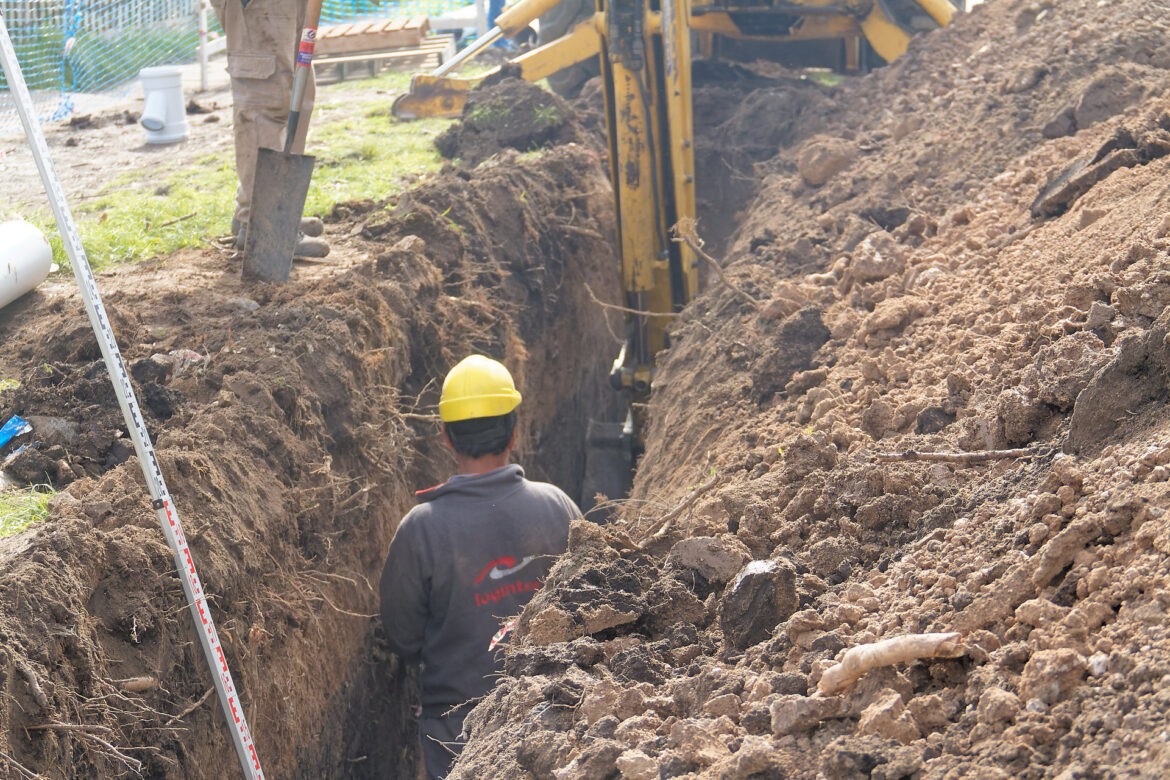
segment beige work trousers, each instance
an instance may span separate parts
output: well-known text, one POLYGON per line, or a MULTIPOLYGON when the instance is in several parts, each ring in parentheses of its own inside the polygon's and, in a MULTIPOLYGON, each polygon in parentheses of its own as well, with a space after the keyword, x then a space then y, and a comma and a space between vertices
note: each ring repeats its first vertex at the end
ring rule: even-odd
MULTIPOLYGON (((235 218, 243 224, 248 222, 258 148, 283 149, 297 53, 308 0, 250 0, 245 8, 241 0, 210 0, 227 38, 228 72, 231 78, 236 165, 239 181, 235 218)), ((292 149, 294 153, 303 153, 315 92, 315 85, 311 70, 301 109, 301 119, 292 149)))

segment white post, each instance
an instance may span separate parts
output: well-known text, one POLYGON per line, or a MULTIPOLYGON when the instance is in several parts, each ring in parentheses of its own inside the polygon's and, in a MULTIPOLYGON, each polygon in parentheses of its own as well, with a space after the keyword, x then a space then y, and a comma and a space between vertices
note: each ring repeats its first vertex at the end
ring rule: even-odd
POLYGON ((476 18, 476 28, 477 38, 481 38, 488 32, 487 11, 487 0, 475 0, 476 18))
POLYGON ((199 37, 198 48, 199 52, 201 92, 205 92, 209 89, 208 62, 208 14, 209 0, 197 0, 199 7, 198 19, 199 23, 199 37))

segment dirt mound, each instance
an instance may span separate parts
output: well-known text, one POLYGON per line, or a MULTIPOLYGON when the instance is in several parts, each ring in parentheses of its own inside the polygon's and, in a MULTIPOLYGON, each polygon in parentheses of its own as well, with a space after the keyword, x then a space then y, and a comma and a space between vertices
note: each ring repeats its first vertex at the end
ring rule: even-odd
POLYGON ((460 121, 435 138, 435 146, 444 157, 458 160, 471 168, 506 148, 528 153, 549 146, 574 142, 583 143, 588 138, 574 118, 574 111, 561 97, 515 77, 486 80, 470 93, 460 121))
POLYGON ((1051 138, 1067 136, 1137 106, 1143 99, 1161 93, 1168 80, 1167 55, 1159 40, 1167 22, 1152 5, 1099 6, 1093 3, 1001 2, 983 3, 947 29, 914 38, 908 53, 891 65, 834 88, 772 159, 760 166, 759 200, 747 210, 736 239, 731 245, 731 259, 777 266, 789 274, 827 268, 841 253, 850 251, 874 226, 893 231, 916 215, 936 215, 971 198, 1014 160, 1051 138), (844 159, 824 180, 801 162, 827 144, 837 144, 844 159))
POLYGON ((1170 199, 1165 190, 1170 102, 1159 96, 1170 75, 1164 22, 1152 6, 990 1, 948 30, 925 36, 896 65, 833 91, 824 124, 762 165, 765 181, 735 240, 728 274, 740 292, 715 284, 678 318, 655 380, 644 456, 625 515, 607 529, 575 530, 576 541, 525 614, 502 684, 468 718, 473 737, 453 777, 1020 777, 1163 776, 1168 762, 1161 733, 1170 700, 1170 644, 1164 593, 1170 574, 1170 416, 1165 407, 1170 199), (961 654, 877 668, 840 693, 817 692, 824 674, 853 647, 922 632, 958 632, 961 654))
MULTIPOLYGON (((530 472, 573 489, 579 485, 586 417, 612 399, 604 376, 613 341, 583 284, 616 299, 616 262, 604 239, 614 227, 599 157, 571 145, 477 172, 441 175, 387 210, 360 203, 339 211, 329 228, 349 269, 302 269, 287 287, 243 286, 233 262, 218 252, 188 253, 102 275, 100 280, 138 389, 150 408, 148 426, 204 580, 259 751, 270 777, 411 777, 416 763, 410 681, 373 632, 378 600, 372 586, 397 521, 413 502, 412 490, 446 478, 450 456, 435 443, 436 378, 471 350, 499 356, 512 368, 528 402, 520 430, 520 460, 530 472), (153 394, 166 397, 168 414, 149 401, 153 394)), ((0 414, 37 415, 80 427, 80 437, 52 444, 64 471, 48 519, 0 543, 0 674, 6 695, 0 705, 0 774, 18 776, 17 764, 48 777, 224 777, 234 772, 235 758, 208 682, 167 548, 160 535, 134 458, 111 464, 109 440, 123 441, 118 414, 92 350, 73 287, 60 282, 3 311, 0 366, 21 376, 21 388, 0 394, 0 414)))
POLYGON ((824 117, 835 107, 830 90, 810 80, 786 77, 766 78, 739 67, 721 66, 717 63, 696 63, 694 99, 696 179, 700 183, 696 195, 697 212, 702 218, 702 229, 712 251, 722 252, 743 217, 743 211, 756 195, 760 179, 754 165, 771 159, 782 149, 821 129, 825 121, 824 117))

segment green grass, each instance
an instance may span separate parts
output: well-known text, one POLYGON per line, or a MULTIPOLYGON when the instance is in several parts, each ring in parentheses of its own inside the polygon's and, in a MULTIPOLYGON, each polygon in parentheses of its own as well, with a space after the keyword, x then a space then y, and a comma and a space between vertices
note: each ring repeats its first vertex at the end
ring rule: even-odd
POLYGON ((468 114, 468 118, 469 122, 475 122, 483 124, 491 124, 504 121, 508 117, 511 112, 511 107, 492 102, 486 102, 475 105, 468 114))
POLYGON ((805 69, 804 76, 807 78, 820 84, 827 87, 835 87, 850 78, 848 75, 825 70, 815 69, 805 69))
POLYGON ((403 122, 392 117, 390 95, 368 98, 359 113, 336 106, 324 106, 315 117, 315 130, 311 133, 307 151, 318 157, 305 209, 306 214, 324 215, 337 202, 355 199, 383 199, 401 192, 411 185, 413 178, 438 169, 442 159, 433 146, 433 138, 450 124, 450 120, 434 119, 403 122))
POLYGON ((39 520, 43 520, 47 516, 49 502, 55 492, 46 486, 38 486, 32 488, 0 492, 0 538, 20 532, 39 520))
POLYGON ((20 386, 20 380, 0 378, 0 392, 16 389, 20 386))
MULTIPOLYGON (((123 174, 107 185, 96 197, 74 205, 74 215, 82 234, 83 244, 91 266, 96 270, 115 264, 139 260, 185 248, 204 245, 209 237, 229 231, 236 186, 235 172, 225 154, 202 159, 193 170, 172 173, 163 185, 147 186, 145 170, 123 174)), ((68 265, 60 235, 50 215, 41 214, 30 219, 50 237, 55 260, 63 270, 68 265)))
MULTIPOLYGON (((393 95, 408 88, 410 74, 392 74, 320 88, 306 151, 317 159, 304 214, 323 216, 338 202, 359 199, 381 200, 405 190, 419 176, 438 169, 442 159, 433 146, 433 138, 452 122, 441 119, 401 122, 390 114, 393 95)), ((237 183, 233 152, 226 150, 164 175, 161 186, 158 171, 142 170, 121 174, 90 199, 72 203, 90 266, 97 270, 115 264, 136 261, 186 248, 206 245, 209 239, 229 233, 237 183)), ((69 264, 52 216, 47 212, 28 217, 50 237, 55 260, 63 271, 69 264)))

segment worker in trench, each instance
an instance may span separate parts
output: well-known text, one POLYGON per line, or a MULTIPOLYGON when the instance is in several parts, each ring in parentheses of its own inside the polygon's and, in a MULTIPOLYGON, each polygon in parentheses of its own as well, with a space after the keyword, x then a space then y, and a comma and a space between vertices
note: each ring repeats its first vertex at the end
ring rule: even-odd
MULTIPOLYGON (((256 164, 259 148, 282 149, 288 120, 297 51, 306 13, 307 0, 210 0, 226 36, 228 65, 233 101, 233 125, 237 175, 239 183, 231 228, 237 249, 243 251, 247 234, 256 164)), ((323 225, 319 218, 303 218, 294 253, 295 257, 318 258, 328 255, 330 247, 322 237, 323 225)), ((311 115, 315 94, 315 82, 310 68, 301 111, 302 118, 311 115)), ((304 152, 309 122, 301 120, 290 152, 298 155, 304 152)))
POLYGON ((405 516, 392 540, 380 582, 381 616, 390 647, 406 662, 421 662, 421 737, 427 780, 445 777, 462 744, 462 723, 477 699, 489 692, 502 668, 501 646, 520 611, 540 588, 556 557, 566 550, 570 522, 582 515, 568 496, 552 484, 528 481, 521 466, 507 462, 515 439, 516 411, 522 397, 502 363, 474 354, 457 364, 444 380, 439 407, 443 438, 455 455, 457 473, 441 485, 418 492, 420 503, 405 516))

